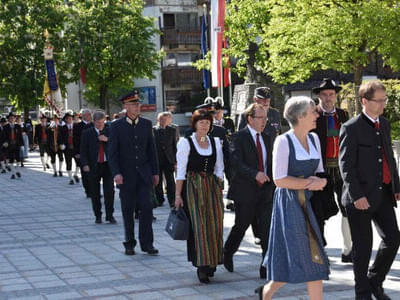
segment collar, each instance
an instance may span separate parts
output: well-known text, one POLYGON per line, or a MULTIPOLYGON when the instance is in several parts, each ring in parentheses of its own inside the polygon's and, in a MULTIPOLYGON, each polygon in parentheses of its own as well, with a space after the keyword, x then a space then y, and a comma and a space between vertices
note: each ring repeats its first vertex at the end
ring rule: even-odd
POLYGON ((261 133, 260 133, 255 130, 248 124, 247 126, 249 130, 251 135, 255 138, 256 138, 256 134, 259 133, 261 136, 261 133))
POLYGON ((375 119, 370 116, 366 113, 365 109, 362 110, 363 116, 364 114, 366 118, 367 116, 368 120, 370 120, 374 125, 376 121, 377 122, 379 123, 379 117, 375 119))
POLYGON ((326 111, 322 106, 323 105, 319 105, 320 109, 322 110, 323 114, 329 114, 327 115, 331 114, 336 113, 336 108, 335 106, 331 112, 326 111))
POLYGON ((139 117, 138 116, 133 120, 127 116, 126 117, 126 121, 131 125, 137 125, 139 121, 139 117))

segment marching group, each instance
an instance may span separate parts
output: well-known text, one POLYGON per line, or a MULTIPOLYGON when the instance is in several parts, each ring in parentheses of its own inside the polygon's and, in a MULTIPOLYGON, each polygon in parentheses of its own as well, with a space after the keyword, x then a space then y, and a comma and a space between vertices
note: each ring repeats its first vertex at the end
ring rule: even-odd
MULTIPOLYGON (((169 112, 159 113, 156 126, 140 115, 140 93, 134 91, 121 98, 125 114, 107 123, 105 112, 84 110, 78 123, 74 114, 65 114, 62 121, 55 115, 50 123, 44 115, 34 131, 34 141, 39 147, 44 171, 49 167, 46 156, 50 156, 55 178, 62 175, 62 163, 65 158, 70 185, 79 182, 78 172, 80 167, 86 195, 91 198, 96 223, 102 223, 100 183, 102 179, 106 222, 117 223, 113 216, 115 185, 119 190, 125 235, 124 247, 126 255, 135 255, 134 214, 139 220, 139 242, 141 250, 151 255, 157 255, 159 251, 154 246, 152 223, 153 219, 153 208, 164 203, 164 184, 170 209, 183 209, 190 222, 187 244, 187 258, 197 269, 199 282, 209 283, 220 263, 230 272, 234 271, 234 255, 238 250, 247 229, 251 226, 257 243, 261 246, 262 256, 259 267, 259 276, 267 280, 267 284, 256 289, 260 299, 271 299, 275 292, 286 283, 306 282, 310 299, 323 299, 322 281, 329 278, 329 263, 325 250, 324 223, 339 211, 342 216, 343 251, 342 263, 353 263, 356 299, 390 299, 383 289, 383 282, 395 258, 400 242, 400 235, 393 207, 400 198, 400 186, 398 172, 391 145, 389 122, 382 116, 387 99, 385 87, 378 81, 370 81, 359 88, 359 97, 364 111, 350 120, 346 112, 334 104, 341 88, 332 79, 325 79, 313 91, 318 97, 318 105, 309 97, 301 96, 289 98, 285 104, 283 115, 291 129, 283 134, 279 111, 270 107, 271 93, 268 87, 256 88, 253 101, 239 118, 237 132, 233 120, 223 116, 223 101, 206 101, 193 112, 190 127, 181 138, 169 112), (228 183, 227 208, 235 212, 235 221, 224 243, 223 230, 224 207, 223 200, 224 176, 228 183), (373 265, 369 267, 372 248, 372 220, 382 240, 373 265), (77 167, 72 175, 72 159, 77 167), (55 168, 57 155, 60 168, 55 168)), ((0 154, 3 169, 9 167, 13 178, 22 176, 13 163, 20 161, 20 148, 23 144, 21 127, 15 123, 15 117, 11 112, 6 123, 2 118, 0 154)))

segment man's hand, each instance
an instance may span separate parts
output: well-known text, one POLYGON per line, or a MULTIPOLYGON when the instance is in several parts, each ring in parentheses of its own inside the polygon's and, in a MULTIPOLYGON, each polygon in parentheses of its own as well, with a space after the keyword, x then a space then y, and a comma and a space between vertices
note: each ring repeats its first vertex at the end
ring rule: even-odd
POLYGON ((357 209, 362 210, 367 210, 370 206, 366 197, 361 197, 363 198, 360 198, 354 202, 354 205, 357 209))
POLYGON ((153 175, 152 178, 153 186, 157 186, 159 182, 159 175, 153 175))
POLYGON ((86 166, 83 166, 83 171, 86 172, 90 172, 90 169, 88 165, 84 165, 86 166))
POLYGON ((397 201, 400 201, 400 193, 395 193, 394 196, 397 201))
POLYGON ((114 182, 118 185, 122 185, 123 183, 123 178, 121 174, 117 174, 114 178, 114 182))
POLYGON ((106 142, 108 141, 108 138, 104 135, 99 135, 98 137, 99 141, 106 142))
POLYGON ((260 184, 264 184, 265 182, 269 182, 270 180, 270 178, 263 172, 258 172, 255 179, 256 179, 256 181, 260 184))
POLYGON ((175 208, 183 207, 183 200, 181 196, 180 195, 176 195, 175 204, 175 208))

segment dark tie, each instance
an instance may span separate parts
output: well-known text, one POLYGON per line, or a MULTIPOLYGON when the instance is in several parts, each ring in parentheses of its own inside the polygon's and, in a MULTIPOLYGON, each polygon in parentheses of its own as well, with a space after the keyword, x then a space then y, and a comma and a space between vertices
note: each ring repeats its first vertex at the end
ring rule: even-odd
MULTIPOLYGON (((383 179, 383 183, 388 184, 391 182, 391 174, 390 169, 388 164, 383 146, 382 147, 382 165, 383 179)), ((375 128, 378 130, 380 130, 380 124, 377 120, 375 123, 375 128)))
POLYGON ((256 143, 258 155, 258 171, 260 172, 264 172, 264 167, 263 156, 262 149, 260 141, 260 135, 258 132, 256 135, 256 143))

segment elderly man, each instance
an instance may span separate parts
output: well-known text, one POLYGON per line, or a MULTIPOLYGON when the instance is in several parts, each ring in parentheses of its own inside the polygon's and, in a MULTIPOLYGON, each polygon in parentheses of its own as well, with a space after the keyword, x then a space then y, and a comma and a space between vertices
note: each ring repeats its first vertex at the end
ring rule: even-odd
POLYGON ((106 117, 104 111, 95 111, 93 114, 93 120, 94 126, 83 131, 80 153, 80 160, 82 167, 82 171, 88 174, 90 186, 93 211, 95 215, 95 223, 98 224, 102 223, 101 213, 100 186, 100 181, 103 180, 103 187, 104 201, 106 216, 105 220, 114 225, 117 222, 113 216, 114 208, 114 185, 112 176, 108 162, 108 144, 109 128, 105 124, 106 117))
POLYGON ((341 89, 331 78, 325 78, 318 87, 313 88, 313 92, 318 95, 319 103, 317 107, 317 111, 319 115, 315 131, 319 138, 321 145, 321 153, 324 165, 325 175, 327 178, 327 184, 322 192, 315 192, 311 201, 323 238, 324 236, 324 224, 327 219, 337 213, 337 207, 335 203, 335 194, 339 205, 342 216, 341 228, 343 239, 342 262, 346 263, 351 261, 351 250, 352 246, 350 230, 345 209, 341 204, 342 188, 343 182, 340 174, 338 161, 339 153, 339 132, 341 127, 348 119, 347 113, 343 110, 335 106, 337 94, 341 89))
POLYGON ((384 292, 382 285, 396 256, 400 242, 400 234, 393 206, 400 200, 400 187, 399 176, 396 161, 393 153, 389 121, 382 116, 387 100, 386 89, 380 81, 370 81, 360 86, 359 95, 363 108, 362 113, 343 124, 340 131, 340 150, 339 165, 344 184, 343 188, 342 203, 346 210, 350 227, 353 245, 352 257, 355 280, 355 292, 357 300, 371 300, 371 292, 378 300, 385 300, 390 299, 384 292), (382 240, 376 255, 373 265, 369 267, 372 249, 372 235, 371 221, 373 221, 378 233, 382 240))
POLYGON ((136 244, 134 229, 134 210, 137 205, 139 212, 139 240, 142 251, 152 255, 158 254, 158 250, 153 245, 152 213, 153 205, 151 199, 152 186, 156 186, 159 181, 159 171, 157 153, 153 137, 151 121, 139 116, 140 112, 139 93, 135 90, 120 99, 126 111, 126 117, 118 119, 111 124, 111 129, 109 141, 109 163, 114 180, 120 190, 121 207, 124 222, 125 234, 125 239, 124 246, 126 255, 135 255, 134 248, 136 244))

